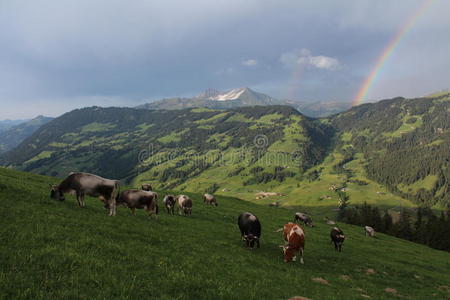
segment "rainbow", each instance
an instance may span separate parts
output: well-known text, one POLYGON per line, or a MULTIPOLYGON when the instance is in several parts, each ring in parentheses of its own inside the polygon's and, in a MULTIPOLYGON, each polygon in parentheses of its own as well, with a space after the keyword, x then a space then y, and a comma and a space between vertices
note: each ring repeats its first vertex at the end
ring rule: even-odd
POLYGON ((377 76, 380 72, 383 66, 388 59, 399 44, 401 40, 410 30, 414 26, 417 21, 427 10, 431 4, 435 0, 425 0, 422 4, 418 9, 400 28, 400 29, 390 41, 388 45, 384 49, 382 53, 378 58, 375 65, 367 78, 366 78, 352 102, 352 106, 361 104, 366 97, 370 89, 373 85, 377 76))

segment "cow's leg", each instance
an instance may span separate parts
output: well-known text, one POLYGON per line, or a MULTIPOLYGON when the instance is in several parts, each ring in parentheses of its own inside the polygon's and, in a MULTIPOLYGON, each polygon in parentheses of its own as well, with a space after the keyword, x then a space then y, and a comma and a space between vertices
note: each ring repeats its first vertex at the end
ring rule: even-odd
POLYGON ((85 195, 84 192, 81 192, 80 194, 80 198, 81 206, 84 207, 85 207, 85 203, 84 199, 85 195))
POLYGON ((301 254, 300 263, 303 264, 304 264, 303 256, 304 252, 304 249, 302 248, 300 248, 300 256, 301 254))
POLYGON ((116 214, 116 203, 115 198, 110 198, 109 201, 109 216, 115 216, 116 214))
POLYGON ((79 207, 82 207, 81 200, 81 192, 79 191, 76 192, 76 197, 78 204, 79 207))
POLYGON ((134 207, 130 209, 132 210, 131 211, 133 215, 136 215, 136 208, 134 207))
POLYGON ((259 239, 255 242, 257 243, 257 248, 260 248, 260 244, 259 239))

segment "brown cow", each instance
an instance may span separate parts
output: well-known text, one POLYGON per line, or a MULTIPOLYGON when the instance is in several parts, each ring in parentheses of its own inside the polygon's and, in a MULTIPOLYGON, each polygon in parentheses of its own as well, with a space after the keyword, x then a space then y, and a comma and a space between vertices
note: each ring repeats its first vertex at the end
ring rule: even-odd
POLYGON ((284 235, 284 239, 286 243, 284 246, 279 246, 283 248, 284 256, 284 260, 286 263, 293 260, 294 262, 296 259, 296 253, 299 252, 301 256, 300 262, 303 264, 304 263, 303 259, 305 240, 305 235, 303 229, 298 225, 290 222, 284 225, 283 230, 284 235))
POLYGON ((144 209, 148 212, 150 216, 153 214, 157 215, 159 213, 158 209, 157 200, 157 196, 156 192, 133 189, 127 190, 121 192, 117 200, 117 205, 122 205, 127 207, 131 209, 133 215, 135 215, 135 209, 144 209))
POLYGON ((99 176, 87 173, 75 173, 73 172, 58 185, 52 185, 50 197, 61 201, 65 200, 64 194, 67 193, 75 194, 78 202, 79 207, 85 207, 84 197, 86 195, 99 198, 109 209, 109 215, 113 217, 116 213, 116 198, 118 194, 121 181, 106 179, 99 176))
POLYGON ((218 206, 218 204, 215 197, 213 195, 209 194, 204 194, 203 198, 204 202, 204 203, 212 205, 218 206))
POLYGON ((182 215, 182 213, 185 215, 191 215, 192 213, 192 209, 193 203, 191 199, 188 196, 184 195, 178 195, 176 198, 176 199, 178 206, 178 211, 179 215, 182 215))

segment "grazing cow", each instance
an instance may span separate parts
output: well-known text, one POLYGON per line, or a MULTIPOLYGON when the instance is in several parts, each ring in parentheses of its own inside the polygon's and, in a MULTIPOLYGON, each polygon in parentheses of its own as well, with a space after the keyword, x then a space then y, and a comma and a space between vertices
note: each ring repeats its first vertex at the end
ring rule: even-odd
POLYGON ((367 235, 371 237, 374 237, 375 236, 375 232, 374 228, 373 228, 369 226, 365 226, 364 229, 365 229, 365 233, 366 237, 367 235))
POLYGON ((191 199, 188 196, 184 195, 179 195, 176 197, 176 201, 178 205, 178 211, 179 215, 182 215, 182 213, 185 215, 191 215, 192 213, 192 209, 193 203, 191 199))
POLYGON ((309 215, 308 215, 304 213, 296 212, 294 218, 294 223, 304 223, 304 225, 311 227, 313 227, 312 220, 309 215))
POLYGON ((127 207, 131 209, 133 215, 135 215, 135 209, 144 209, 148 212, 150 216, 153 214, 158 215, 157 195, 156 192, 133 189, 127 190, 121 192, 117 200, 117 205, 122 205, 127 207))
POLYGON ((209 194, 204 194, 203 198, 204 202, 204 203, 212 205, 218 206, 218 204, 215 197, 213 195, 209 194))
POLYGON ((109 207, 109 216, 114 216, 116 213, 116 199, 119 192, 120 181, 107 179, 88 173, 72 173, 58 185, 52 185, 50 197, 61 201, 65 200, 64 194, 67 193, 75 194, 76 196, 79 207, 85 207, 84 199, 85 195, 97 197, 109 207))
POLYGON ((332 227, 330 234, 331 242, 334 243, 335 247, 335 250, 341 252, 341 250, 343 243, 345 239, 345 236, 343 232, 340 228, 336 227, 334 227, 333 229, 332 227))
POLYGON ((301 258, 299 259, 302 264, 304 263, 303 258, 305 243, 305 235, 303 229, 298 225, 294 223, 288 222, 290 223, 284 225, 283 229, 284 237, 286 244, 282 246, 284 254, 284 262, 296 261, 296 252, 300 253, 301 258))
POLYGON ((260 242, 259 242, 261 235, 261 225, 257 217, 251 213, 247 212, 241 214, 238 218, 238 224, 241 234, 242 240, 246 242, 246 246, 252 249, 256 243, 258 248, 260 248, 260 242))
POLYGON ((276 201, 268 204, 270 208, 271 207, 279 207, 280 205, 280 201, 276 201))
POLYGON ((174 215, 174 210, 176 201, 175 196, 171 195, 166 195, 163 200, 164 205, 166 208, 168 214, 170 214, 174 215))
POLYGON ((141 189, 145 191, 152 191, 152 186, 150 184, 146 183, 147 184, 142 184, 141 189))
POLYGON ((329 217, 325 217, 326 224, 329 225, 335 225, 336 223, 328 218, 329 217))

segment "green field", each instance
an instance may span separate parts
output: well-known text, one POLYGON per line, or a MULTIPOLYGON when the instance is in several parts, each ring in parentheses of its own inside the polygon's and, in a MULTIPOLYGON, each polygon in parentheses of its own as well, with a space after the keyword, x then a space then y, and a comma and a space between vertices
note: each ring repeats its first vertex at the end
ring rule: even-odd
MULTIPOLYGON (((373 299, 442 299, 450 297, 450 254, 381 234, 374 239, 365 237, 362 228, 343 224, 340 225, 347 237, 342 253, 337 253, 329 243, 329 226, 317 219, 315 228, 306 228, 305 265, 298 262, 285 264, 278 246, 282 244, 282 235, 273 231, 292 219, 292 210, 271 208, 228 197, 218 197, 219 207, 204 206, 198 195, 190 194, 194 200, 193 216, 169 216, 161 209, 159 219, 150 218, 141 211, 133 217, 127 209, 119 208, 117 217, 108 217, 99 200, 87 198, 87 208, 79 209, 71 195, 64 203, 49 199, 49 184, 59 181, 53 178, 4 169, 0 169, 1 228, 0 265, 0 299, 20 298, 39 299, 111 298, 196 299, 287 299, 293 296, 301 296, 313 299, 363 299, 369 296, 373 299), (243 248, 236 222, 237 216, 243 211, 251 211, 260 218, 263 230, 261 248, 251 251, 243 248), (323 278, 327 283, 316 283, 312 278, 323 278)), ((159 191, 160 200, 164 193, 159 191)))

